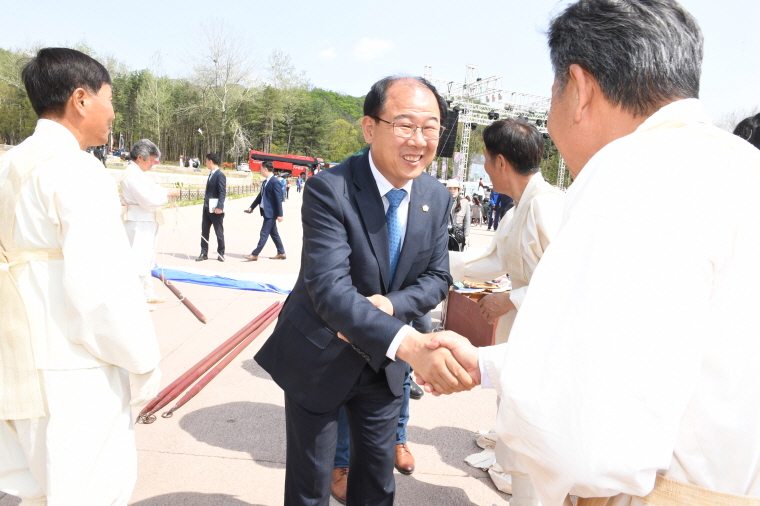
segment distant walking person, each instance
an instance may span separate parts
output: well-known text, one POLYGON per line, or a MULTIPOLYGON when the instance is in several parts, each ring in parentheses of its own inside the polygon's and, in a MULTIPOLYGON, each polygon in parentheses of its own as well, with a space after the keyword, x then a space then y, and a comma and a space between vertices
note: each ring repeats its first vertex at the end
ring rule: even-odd
POLYGON ((224 262, 225 247, 223 226, 224 212, 224 202, 226 195, 226 177, 219 167, 220 159, 218 154, 212 152, 206 156, 206 166, 211 170, 206 185, 203 210, 201 252, 196 261, 208 260, 208 252, 210 228, 213 223, 217 243, 218 261, 224 262))
POLYGON ((286 257, 283 245, 277 229, 277 222, 283 221, 283 212, 282 207, 283 193, 282 186, 273 173, 273 167, 271 162, 263 162, 261 168, 261 175, 265 180, 258 195, 249 208, 243 211, 250 214, 259 205, 263 221, 258 244, 251 254, 245 256, 248 260, 257 261, 259 255, 270 235, 277 249, 277 255, 270 259, 285 259, 286 257))
POLYGON ((296 180, 297 193, 300 193, 301 191, 303 179, 299 176, 296 180))

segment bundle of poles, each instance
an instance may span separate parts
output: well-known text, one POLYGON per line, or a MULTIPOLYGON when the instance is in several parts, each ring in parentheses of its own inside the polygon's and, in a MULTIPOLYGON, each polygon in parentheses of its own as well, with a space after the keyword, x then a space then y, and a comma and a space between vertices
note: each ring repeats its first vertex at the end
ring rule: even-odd
POLYGON ((138 415, 137 423, 150 424, 156 420, 155 413, 166 406, 186 390, 185 395, 168 411, 162 414, 165 419, 172 416, 174 412, 195 396, 233 360, 278 317, 282 305, 279 301, 274 303, 231 337, 160 392, 138 415), (194 383, 193 388, 188 389, 194 383))

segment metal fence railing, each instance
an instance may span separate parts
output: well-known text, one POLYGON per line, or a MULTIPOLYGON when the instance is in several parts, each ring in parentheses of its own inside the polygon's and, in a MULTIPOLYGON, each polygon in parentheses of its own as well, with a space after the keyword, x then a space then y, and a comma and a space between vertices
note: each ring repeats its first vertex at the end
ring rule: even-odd
MULTIPOLYGON (((227 186, 227 195, 236 195, 251 194, 259 192, 260 188, 260 183, 252 183, 254 184, 247 185, 227 186)), ((200 200, 204 199, 205 189, 185 189, 179 188, 180 193, 176 200, 182 201, 189 200, 200 200)))

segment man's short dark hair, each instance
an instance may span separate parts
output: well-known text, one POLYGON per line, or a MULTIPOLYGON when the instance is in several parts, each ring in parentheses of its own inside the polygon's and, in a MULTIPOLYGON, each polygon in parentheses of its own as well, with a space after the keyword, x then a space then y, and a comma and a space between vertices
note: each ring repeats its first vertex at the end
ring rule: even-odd
POLYGON ((738 136, 749 142, 759 149, 760 149, 760 114, 746 118, 739 123, 734 130, 733 133, 738 136))
POLYGON ((210 160, 212 162, 216 165, 220 165, 220 158, 218 154, 216 153, 210 153, 206 155, 206 160, 210 160))
POLYGON ((107 70, 103 65, 87 55, 74 49, 64 48, 43 48, 22 67, 21 76, 32 106, 39 118, 44 114, 51 114, 59 117, 63 115, 66 104, 74 91, 81 87, 95 96, 105 84, 111 84, 111 80, 107 70))
POLYGON ((269 172, 273 172, 274 169, 271 161, 266 161, 262 162, 262 167, 266 169, 269 172))
POLYGON ((401 80, 412 80, 417 82, 422 87, 429 89, 434 95, 438 104, 441 124, 442 126, 447 116, 448 107, 446 102, 437 91, 435 87, 430 82, 423 78, 418 76, 388 76, 374 83, 365 98, 363 115, 373 117, 379 117, 384 110, 387 98, 387 89, 395 82, 401 80))
POLYGON ((605 97, 612 103, 637 116, 648 116, 667 103, 684 98, 698 98, 703 52, 703 37, 696 21, 676 0, 580 0, 551 21, 549 32, 550 55, 560 94, 567 81, 570 64, 577 64, 591 74, 598 82, 605 97))
POLYGON ((544 142, 543 137, 536 127, 527 121, 519 119, 505 119, 493 123, 483 130, 483 140, 489 156, 496 157, 499 153, 510 163, 520 175, 529 175, 538 172, 544 149, 544 142))

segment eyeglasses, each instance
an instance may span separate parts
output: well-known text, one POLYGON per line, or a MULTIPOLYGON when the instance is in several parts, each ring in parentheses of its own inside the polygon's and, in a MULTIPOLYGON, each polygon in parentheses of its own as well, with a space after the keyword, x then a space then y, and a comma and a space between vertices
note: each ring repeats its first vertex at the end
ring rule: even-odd
POLYGON ((419 129, 422 133, 423 138, 430 140, 438 140, 442 135, 446 127, 438 126, 429 126, 421 127, 415 124, 409 123, 401 123, 391 122, 375 116, 370 116, 377 120, 391 125, 395 136, 403 138, 412 138, 419 129))

